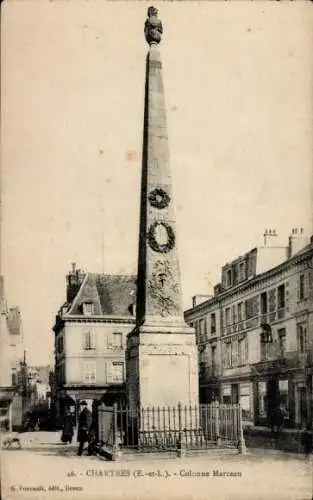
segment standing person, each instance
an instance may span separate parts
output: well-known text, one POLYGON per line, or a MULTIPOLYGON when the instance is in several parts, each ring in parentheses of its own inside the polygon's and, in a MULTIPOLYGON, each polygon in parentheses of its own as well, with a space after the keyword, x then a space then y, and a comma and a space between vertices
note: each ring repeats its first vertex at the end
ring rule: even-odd
POLYGON ((99 404, 97 400, 95 400, 94 402, 93 400, 92 413, 92 422, 90 428, 90 433, 88 449, 88 455, 93 455, 97 447, 98 439, 99 441, 98 432, 98 408, 99 404))
POLYGON ((272 415, 272 419, 271 428, 273 433, 277 436, 278 436, 284 423, 284 412, 283 405, 280 404, 280 405, 275 408, 272 415))
POLYGON ((89 437, 92 420, 92 415, 90 410, 88 409, 86 401, 82 401, 81 404, 82 410, 79 416, 78 423, 78 432, 77 439, 79 443, 78 455, 81 456, 83 452, 84 444, 89 441, 89 437))
POLYGON ((74 430, 74 426, 73 417, 70 412, 69 409, 66 409, 63 424, 63 430, 61 439, 63 443, 71 443, 73 438, 74 430))

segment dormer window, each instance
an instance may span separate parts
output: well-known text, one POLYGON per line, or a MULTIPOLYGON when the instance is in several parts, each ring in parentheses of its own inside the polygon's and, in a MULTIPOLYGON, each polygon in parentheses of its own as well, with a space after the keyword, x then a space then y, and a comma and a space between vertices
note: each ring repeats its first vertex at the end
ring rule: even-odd
POLYGON ((90 302, 87 302, 83 303, 83 314, 87 316, 90 316, 94 314, 94 304, 90 302))
POLYGON ((232 286, 232 272, 230 268, 227 272, 226 276, 227 288, 232 286))
POLYGON ((62 308, 62 315, 66 314, 68 310, 68 306, 67 305, 63 305, 62 308))
POLYGON ((243 262, 241 262, 239 266, 239 281, 244 281, 245 279, 245 263, 243 262))

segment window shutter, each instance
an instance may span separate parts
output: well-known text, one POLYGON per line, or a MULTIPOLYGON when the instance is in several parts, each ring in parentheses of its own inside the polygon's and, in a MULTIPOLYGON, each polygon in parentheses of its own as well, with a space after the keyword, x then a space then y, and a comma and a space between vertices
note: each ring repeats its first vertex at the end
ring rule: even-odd
POLYGON ((112 363, 111 361, 107 361, 106 366, 106 375, 107 383, 111 383, 112 381, 112 363))
POLYGON ((259 315, 260 307, 260 298, 261 297, 257 296, 253 299, 255 300, 255 316, 258 316, 259 315))
POLYGON ((88 342, 89 332, 86 332, 86 330, 83 334, 83 348, 84 350, 88 349, 88 342))
POLYGON ((244 362, 245 364, 248 363, 248 337, 246 337, 244 341, 244 362))
POLYGON ((107 344, 108 348, 111 348, 113 343, 112 332, 108 332, 107 337, 107 344))
POLYGON ((92 349, 96 348, 96 335, 95 331, 91 331, 93 332, 90 332, 90 345, 92 349))
POLYGON ((304 298, 307 299, 311 297, 312 295, 313 277, 312 271, 308 271, 305 275, 304 292, 304 298))

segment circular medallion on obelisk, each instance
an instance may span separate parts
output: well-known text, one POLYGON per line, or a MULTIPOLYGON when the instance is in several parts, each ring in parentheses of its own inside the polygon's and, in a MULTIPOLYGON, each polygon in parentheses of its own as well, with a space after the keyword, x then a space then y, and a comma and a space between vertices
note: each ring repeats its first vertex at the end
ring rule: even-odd
POLYGON ((160 253, 167 253, 173 249, 175 245, 175 235, 173 230, 171 226, 165 222, 161 221, 155 221, 150 227, 148 233, 148 241, 151 248, 153 250, 160 253))
POLYGON ((148 198, 151 205, 152 206, 159 209, 163 209, 167 207, 169 205, 170 201, 170 197, 166 192, 166 191, 161 188, 155 188, 149 193, 148 198))

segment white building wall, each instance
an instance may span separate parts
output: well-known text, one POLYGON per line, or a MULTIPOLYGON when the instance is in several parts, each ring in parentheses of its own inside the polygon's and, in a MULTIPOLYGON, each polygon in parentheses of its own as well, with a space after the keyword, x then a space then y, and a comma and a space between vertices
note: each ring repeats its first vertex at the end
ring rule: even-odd
POLYGON ((114 382, 113 377, 113 363, 124 363, 124 379, 125 377, 125 351, 127 334, 131 331, 134 325, 109 323, 76 323, 66 323, 63 331, 64 339, 64 353, 65 375, 65 381, 67 385, 105 385, 114 382), (84 350, 84 333, 91 332, 95 339, 95 349, 84 350), (86 380, 85 375, 85 362, 95 363, 95 380, 86 380), (114 346, 114 333, 122 333, 122 347, 114 346))

